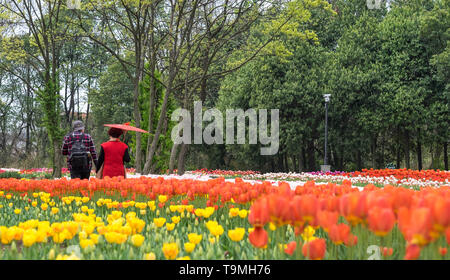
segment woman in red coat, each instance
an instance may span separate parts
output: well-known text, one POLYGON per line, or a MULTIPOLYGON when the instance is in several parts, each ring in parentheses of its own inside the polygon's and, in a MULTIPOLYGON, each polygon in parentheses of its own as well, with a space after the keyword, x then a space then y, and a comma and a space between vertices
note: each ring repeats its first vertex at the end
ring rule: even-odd
POLYGON ((103 163, 103 170, 101 178, 108 177, 114 177, 119 176, 126 177, 124 163, 130 161, 130 158, 128 150, 128 146, 124 143, 120 141, 119 137, 123 134, 123 130, 116 128, 110 128, 108 132, 110 139, 108 142, 101 144, 101 148, 98 161, 96 168, 98 173, 103 163))

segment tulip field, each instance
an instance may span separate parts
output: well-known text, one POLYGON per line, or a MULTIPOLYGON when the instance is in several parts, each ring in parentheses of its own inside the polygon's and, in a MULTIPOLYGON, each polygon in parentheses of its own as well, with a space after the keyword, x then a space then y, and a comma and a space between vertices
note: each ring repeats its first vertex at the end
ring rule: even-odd
MULTIPOLYGON (((418 259, 449 260, 450 256, 447 252, 450 242, 450 187, 447 183, 450 175, 447 171, 428 171, 429 179, 440 184, 411 188, 387 184, 380 186, 369 183, 363 186, 353 186, 349 176, 340 183, 330 182, 319 183, 312 180, 295 184, 290 181, 248 181, 241 178, 225 179, 224 177, 201 179, 172 176, 132 176, 128 179, 112 178, 86 180, 6 178, 0 180, 0 259, 67 260, 108 260, 112 259, 125 260, 293 260, 361 260, 374 259, 389 260, 418 259)), ((399 174, 406 175, 400 169, 399 174)))

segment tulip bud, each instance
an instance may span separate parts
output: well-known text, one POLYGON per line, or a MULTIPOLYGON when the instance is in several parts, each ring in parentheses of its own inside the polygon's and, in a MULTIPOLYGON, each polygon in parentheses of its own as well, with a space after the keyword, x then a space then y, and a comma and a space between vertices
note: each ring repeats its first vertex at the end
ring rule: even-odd
POLYGON ((98 260, 104 260, 104 256, 100 253, 99 257, 98 255, 98 260))
POLYGON ((166 208, 166 212, 165 210, 166 214, 170 214, 170 209, 168 208, 166 208))
POLYGON ((192 231, 192 228, 190 224, 188 224, 187 231, 190 232, 192 231))
POLYGON ((214 251, 211 246, 208 250, 206 255, 207 259, 213 259, 214 255, 214 251))
POLYGON ((132 248, 130 246, 130 249, 128 253, 128 257, 129 259, 133 259, 134 257, 134 252, 132 248))
POLYGON ((198 219, 196 219, 194 223, 196 227, 197 225, 198 227, 199 222, 198 224, 198 219))
POLYGON ((160 214, 159 208, 156 212, 156 216, 159 216, 160 214))
POLYGON ((53 248, 49 251, 48 258, 50 260, 54 260, 55 258, 55 251, 53 248))
POLYGON ((13 252, 17 252, 17 250, 15 242, 13 241, 11 244, 11 251, 13 252))

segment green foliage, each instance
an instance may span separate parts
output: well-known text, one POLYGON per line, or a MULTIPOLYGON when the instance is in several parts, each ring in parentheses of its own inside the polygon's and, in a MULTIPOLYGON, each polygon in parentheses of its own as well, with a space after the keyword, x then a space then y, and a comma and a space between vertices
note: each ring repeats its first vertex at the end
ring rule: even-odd
POLYGON ((108 63, 107 71, 102 74, 100 78, 100 90, 92 90, 90 93, 90 101, 92 105, 92 112, 94 120, 94 137, 95 143, 100 143, 108 140, 107 129, 103 124, 122 123, 130 122, 133 117, 133 86, 119 62, 114 59, 110 59, 108 63))

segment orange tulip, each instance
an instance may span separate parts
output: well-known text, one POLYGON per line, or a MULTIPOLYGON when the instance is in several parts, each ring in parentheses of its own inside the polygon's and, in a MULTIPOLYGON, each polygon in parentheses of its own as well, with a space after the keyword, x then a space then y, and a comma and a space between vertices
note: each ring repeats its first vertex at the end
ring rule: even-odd
POLYGON ((419 258, 420 256, 420 252, 421 250, 419 245, 413 244, 409 244, 406 249, 406 253, 404 259, 407 260, 415 260, 419 258))
POLYGON ((433 228, 438 232, 443 232, 446 227, 450 226, 450 198, 436 197, 432 206, 433 218, 434 223, 433 228))
POLYGON ((403 207, 399 209, 398 216, 398 223, 400 230, 406 239, 409 243, 416 244, 420 246, 426 245, 430 240, 430 231, 432 227, 431 216, 431 212, 429 208, 418 208, 408 209, 403 207))
POLYGON ((347 225, 342 223, 338 225, 335 224, 331 226, 329 231, 328 234, 332 242, 337 245, 340 245, 347 241, 348 238, 350 233, 350 227, 347 225))
POLYGON ((385 208, 375 207, 370 209, 368 213, 368 223, 369 227, 376 235, 381 236, 385 236, 391 231, 395 224, 395 216, 391 208, 385 208))
POLYGON ((318 208, 318 201, 316 196, 314 195, 303 195, 299 197, 301 198, 295 201, 296 203, 296 208, 299 214, 304 222, 312 222, 316 217, 317 212, 318 208))
POLYGON ((319 211, 317 214, 318 225, 322 227, 326 233, 327 232, 328 232, 330 227, 333 225, 337 224, 339 216, 338 212, 323 211, 319 211))
POLYGON ((357 225, 358 223, 362 223, 367 213, 366 198, 366 193, 353 192, 348 194, 343 195, 340 199, 340 204, 339 206, 340 210, 340 214, 344 216, 347 220, 353 226, 357 225))
POLYGON ((382 246, 381 250, 384 257, 392 256, 393 252, 393 248, 383 247, 382 246))
POLYGON ((304 256, 312 260, 319 260, 323 259, 324 256, 326 251, 326 243, 324 239, 320 238, 319 238, 308 242, 303 245, 302 252, 304 256))
POLYGON ((289 255, 293 255, 296 249, 297 245, 298 244, 294 241, 293 241, 289 243, 288 242, 287 246, 284 251, 285 251, 285 253, 289 255))
POLYGON ((267 245, 268 241, 268 235, 266 231, 261 227, 255 227, 255 228, 249 235, 249 240, 252 245, 258 248, 263 248, 267 245))
POLYGON ((350 234, 349 235, 346 241, 345 240, 345 245, 349 247, 354 246, 358 243, 358 237, 356 235, 350 234))
POLYGON ((251 206, 249 215, 248 216, 249 223, 256 227, 261 227, 263 226, 270 221, 268 205, 267 200, 265 197, 258 201, 257 201, 251 206))

